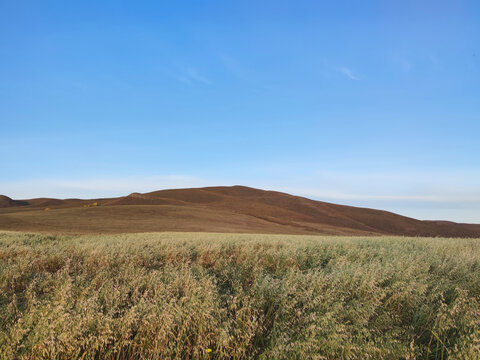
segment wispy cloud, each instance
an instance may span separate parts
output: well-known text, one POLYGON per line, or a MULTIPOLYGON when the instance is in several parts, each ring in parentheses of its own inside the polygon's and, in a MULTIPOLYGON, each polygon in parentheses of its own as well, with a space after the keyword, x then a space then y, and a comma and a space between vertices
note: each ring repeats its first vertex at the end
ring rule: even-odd
POLYGON ((192 80, 187 77, 183 76, 178 76, 177 75, 176 80, 180 82, 188 85, 192 85, 192 80))
POLYGON ((413 64, 408 60, 404 58, 400 58, 399 61, 400 67, 403 72, 406 73, 410 72, 413 66, 413 64))
POLYGON ((352 70, 350 68, 343 66, 339 66, 335 69, 338 71, 348 77, 349 79, 358 81, 360 78, 354 74, 352 70))
POLYGON ((332 191, 323 191, 316 189, 290 189, 289 191, 298 194, 313 198, 335 200, 376 201, 380 202, 384 201, 393 202, 412 202, 434 204, 465 204, 463 205, 475 204, 480 205, 480 193, 471 193, 458 195, 453 193, 443 193, 408 195, 409 194, 398 195, 388 194, 382 195, 355 193, 347 193, 332 191))
POLYGON ((24 181, 16 181, 6 182, 0 181, 1 194, 18 199, 23 199, 39 197, 72 198, 72 197, 83 198, 108 197, 121 196, 134 192, 146 192, 164 189, 190 187, 198 187, 207 186, 213 182, 195 177, 179 175, 147 175, 145 176, 119 177, 105 177, 74 179, 35 179, 24 181))
POLYGON ((247 74, 248 72, 240 63, 237 59, 231 56, 221 53, 220 52, 219 57, 221 62, 226 69, 232 74, 236 77, 242 80, 245 80, 249 78, 247 74))
POLYGON ((218 56, 220 61, 223 66, 233 77, 242 82, 250 86, 253 91, 261 93, 275 91, 279 90, 279 86, 272 86, 265 82, 261 74, 255 73, 249 68, 240 62, 237 58, 227 55, 223 53, 219 53, 218 56))
POLYGON ((195 83, 211 84, 211 81, 206 76, 202 75, 195 69, 191 67, 188 67, 181 76, 177 76, 176 79, 180 82, 184 83, 185 84, 192 85, 195 83))
MULTIPOLYGON (((404 73, 409 73, 414 67, 412 56, 406 53, 402 52, 398 53, 391 54, 392 58, 391 56, 392 65, 397 69, 404 73)), ((430 61, 430 59, 427 60, 430 61)))
POLYGON ((196 70, 192 68, 188 68, 187 71, 189 78, 195 81, 200 82, 207 84, 210 84, 211 82, 209 79, 204 76, 199 74, 196 70))

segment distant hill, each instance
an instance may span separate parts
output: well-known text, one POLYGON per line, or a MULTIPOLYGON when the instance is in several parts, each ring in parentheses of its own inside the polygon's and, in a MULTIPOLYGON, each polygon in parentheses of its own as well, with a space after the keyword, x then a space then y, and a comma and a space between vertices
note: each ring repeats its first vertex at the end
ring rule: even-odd
POLYGON ((63 233, 111 233, 134 232, 173 231, 228 232, 302 234, 358 235, 393 235, 459 237, 480 237, 480 225, 464 224, 442 221, 422 221, 385 211, 347 206, 318 201, 274 191, 268 191, 242 186, 164 190, 143 194, 135 193, 122 197, 85 200, 77 199, 49 199, 13 200, 5 196, 0 196, 0 229, 9 230, 56 232, 63 233))
POLYGON ((25 201, 18 200, 14 200, 6 196, 2 195, 0 195, 0 208, 6 208, 18 206, 22 206, 29 205, 29 203, 25 201))

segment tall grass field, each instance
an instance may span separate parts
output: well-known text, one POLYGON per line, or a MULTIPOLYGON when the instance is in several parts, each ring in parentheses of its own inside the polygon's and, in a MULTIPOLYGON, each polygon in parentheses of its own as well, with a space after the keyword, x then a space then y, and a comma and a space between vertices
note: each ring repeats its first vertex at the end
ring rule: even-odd
POLYGON ((480 359, 480 239, 462 239, 380 237, 376 238, 188 233, 164 233, 113 235, 52 236, 6 232, 0 234, 0 359, 480 359))

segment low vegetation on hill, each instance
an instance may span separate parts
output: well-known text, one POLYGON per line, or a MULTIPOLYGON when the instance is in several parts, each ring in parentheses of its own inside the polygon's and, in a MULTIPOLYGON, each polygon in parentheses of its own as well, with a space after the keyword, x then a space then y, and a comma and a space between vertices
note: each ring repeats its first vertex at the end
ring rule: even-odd
POLYGON ((462 224, 445 221, 422 221, 385 211, 332 204, 274 191, 268 191, 242 186, 222 186, 216 187, 164 190, 142 194, 134 193, 124 197, 85 200, 41 198, 26 200, 0 200, 0 230, 72 234, 158 232, 171 231, 194 232, 248 233, 278 234, 362 236, 373 235, 480 238, 480 224, 462 224), (45 213, 44 208, 52 209, 45 213))
POLYGON ((291 359, 478 359, 480 352, 480 241, 475 239, 447 239, 386 237, 364 238, 276 235, 255 235, 188 233, 169 233, 113 235, 53 236, 0 232, 0 359, 7 359, 291 359))

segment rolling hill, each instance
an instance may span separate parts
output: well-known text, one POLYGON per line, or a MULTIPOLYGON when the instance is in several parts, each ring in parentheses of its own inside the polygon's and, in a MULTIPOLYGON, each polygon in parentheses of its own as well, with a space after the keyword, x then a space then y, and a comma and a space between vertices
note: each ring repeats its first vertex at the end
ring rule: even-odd
POLYGON ((164 190, 142 194, 134 193, 120 198, 104 198, 87 200, 77 199, 60 199, 42 198, 26 200, 13 200, 6 196, 0 196, 0 230, 34 231, 62 233, 113 233, 167 231, 181 231, 297 234, 364 235, 396 235, 419 236, 464 237, 480 237, 480 225, 464 224, 442 221, 422 221, 385 211, 347 206, 318 201, 274 191, 268 191, 241 186, 164 190))

